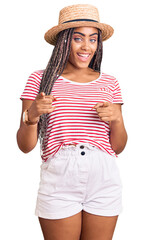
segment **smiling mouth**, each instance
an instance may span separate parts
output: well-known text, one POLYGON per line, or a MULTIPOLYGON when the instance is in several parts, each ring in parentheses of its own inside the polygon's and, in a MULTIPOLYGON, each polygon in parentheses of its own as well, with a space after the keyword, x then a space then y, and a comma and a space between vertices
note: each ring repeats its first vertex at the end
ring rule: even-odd
POLYGON ((90 55, 89 53, 77 53, 78 58, 82 61, 87 61, 89 59, 90 55))

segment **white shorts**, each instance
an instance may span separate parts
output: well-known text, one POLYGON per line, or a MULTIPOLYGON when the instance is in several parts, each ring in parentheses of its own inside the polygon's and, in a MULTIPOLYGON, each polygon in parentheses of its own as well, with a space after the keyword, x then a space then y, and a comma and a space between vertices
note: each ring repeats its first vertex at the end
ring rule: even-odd
POLYGON ((80 143, 75 146, 71 145, 63 146, 56 154, 41 165, 41 176, 36 206, 35 215, 47 219, 59 219, 72 216, 83 210, 94 215, 109 216, 115 216, 120 214, 122 209, 122 188, 119 170, 116 163, 116 157, 112 156, 96 147, 86 143, 80 143))

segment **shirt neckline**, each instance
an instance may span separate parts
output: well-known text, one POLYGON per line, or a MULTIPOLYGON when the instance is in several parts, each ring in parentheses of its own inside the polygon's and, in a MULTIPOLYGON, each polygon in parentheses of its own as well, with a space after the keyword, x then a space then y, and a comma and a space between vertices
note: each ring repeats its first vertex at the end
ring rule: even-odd
POLYGON ((101 78, 102 74, 100 71, 100 76, 98 78, 86 83, 82 83, 73 81, 62 76, 59 77, 61 78, 65 81, 72 83, 70 84, 79 85, 88 85, 99 80, 101 78))

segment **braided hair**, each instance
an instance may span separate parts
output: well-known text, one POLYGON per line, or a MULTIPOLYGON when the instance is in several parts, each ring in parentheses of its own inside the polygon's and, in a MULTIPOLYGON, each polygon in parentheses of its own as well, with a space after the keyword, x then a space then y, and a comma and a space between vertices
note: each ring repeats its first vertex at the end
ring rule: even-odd
MULTIPOLYGON (((39 93, 44 91, 45 95, 50 95, 54 83, 62 73, 64 70, 66 66, 69 56, 71 47, 71 43, 74 30, 74 28, 70 28, 62 31, 58 34, 56 44, 54 48, 50 59, 45 70, 44 71, 41 82, 39 92, 39 93)), ((102 45, 102 39, 101 30, 98 29, 98 42, 97 49, 88 67, 98 72, 100 72, 101 63, 102 59, 102 52, 103 48, 102 45)), ((38 125, 38 132, 42 150, 45 149, 46 145, 45 134, 46 136, 46 131, 48 123, 48 114, 44 114, 40 116, 40 119, 38 125)))

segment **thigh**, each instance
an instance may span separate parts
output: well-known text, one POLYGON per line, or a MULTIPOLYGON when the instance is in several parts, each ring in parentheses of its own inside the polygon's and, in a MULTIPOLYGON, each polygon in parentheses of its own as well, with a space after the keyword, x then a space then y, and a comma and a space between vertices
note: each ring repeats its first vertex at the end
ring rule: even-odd
POLYGON ((79 213, 67 218, 60 219, 54 220, 39 218, 39 220, 44 237, 45 240, 60 240, 58 239, 67 240, 79 240, 81 231, 82 213, 83 212, 79 212, 79 213))
POLYGON ((116 224, 118 216, 110 217, 105 217, 91 214, 84 211, 83 210, 82 217, 82 228, 80 240, 112 240, 112 238, 116 224))

